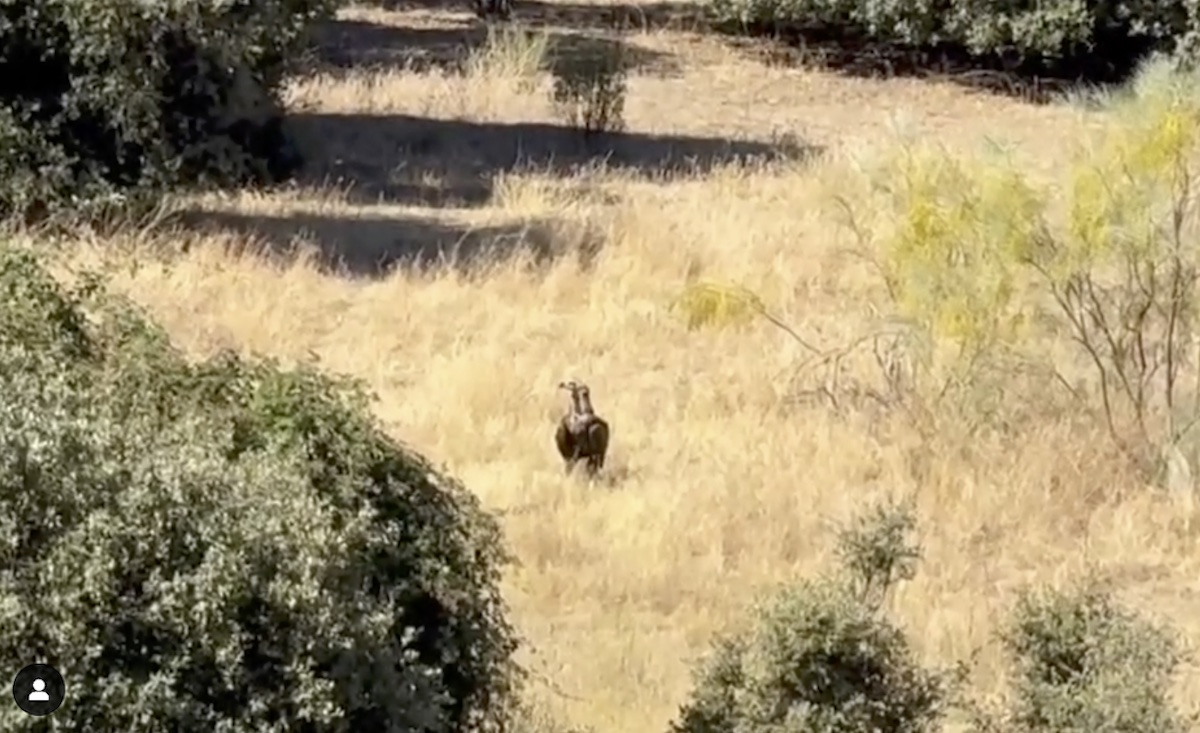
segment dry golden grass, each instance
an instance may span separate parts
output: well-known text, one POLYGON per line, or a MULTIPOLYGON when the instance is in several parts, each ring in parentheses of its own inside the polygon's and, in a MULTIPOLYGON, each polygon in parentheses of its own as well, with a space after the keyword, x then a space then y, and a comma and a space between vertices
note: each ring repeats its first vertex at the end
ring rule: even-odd
MULTIPOLYGON (((147 248, 162 246, 162 235, 89 242, 71 252, 73 266, 116 260, 116 286, 143 303, 191 353, 204 354, 226 347, 318 363, 365 379, 378 396, 378 416, 399 437, 447 468, 500 514, 519 563, 505 583, 514 620, 530 643, 522 658, 536 673, 532 693, 539 705, 565 721, 607 733, 663 730, 690 688, 689 666, 718 630, 738 622, 755 593, 830 566, 830 525, 876 496, 915 494, 926 555, 921 574, 896 597, 895 610, 928 660, 950 662, 982 649, 975 684, 983 691, 1000 690, 1005 669, 992 635, 1024 583, 1064 581, 1092 565, 1112 574, 1126 599, 1200 637, 1200 567, 1193 514, 1121 478, 1100 431, 1048 421, 1005 445, 924 441, 896 417, 838 417, 822 407, 787 404, 785 375, 804 351, 782 331, 760 321, 730 329, 689 331, 668 307, 683 286, 697 277, 740 283, 759 294, 774 314, 825 347, 866 331, 883 293, 870 269, 845 253, 849 238, 829 220, 825 194, 845 180, 854 157, 890 144, 896 119, 912 134, 967 148, 991 138, 1010 144, 1020 161, 1049 176, 1084 119, 1067 107, 1032 107, 943 85, 901 80, 852 80, 806 70, 765 68, 712 41, 680 33, 648 32, 624 38, 659 60, 631 76, 626 116, 630 134, 770 140, 789 133, 826 150, 821 160, 717 165, 685 175, 651 176, 600 167, 573 171, 548 157, 550 114, 544 73, 529 90, 530 64, 518 53, 457 76, 433 64, 333 72, 295 82, 290 100, 311 117, 304 144, 320 168, 316 179, 290 190, 189 202, 224 230, 168 235, 189 248, 160 265, 147 248), (551 439, 566 377, 585 380, 614 432, 609 485, 593 487, 564 478, 551 439), (444 244, 494 244, 498 255, 483 269, 398 270, 384 278, 353 278, 322 269, 315 255, 284 262, 256 252, 293 235, 354 262, 428 251, 444 244), (529 170, 511 168, 515 140, 531 152, 529 170), (523 240, 543 255, 512 251, 523 240), (578 247, 592 247, 590 261, 571 254, 578 247)), ((356 11, 346 17, 414 38, 461 32, 466 13, 356 11)), ((640 163, 662 142, 631 139, 625 162, 640 163)), ((1200 701, 1200 679, 1188 669, 1180 694, 1200 701)))

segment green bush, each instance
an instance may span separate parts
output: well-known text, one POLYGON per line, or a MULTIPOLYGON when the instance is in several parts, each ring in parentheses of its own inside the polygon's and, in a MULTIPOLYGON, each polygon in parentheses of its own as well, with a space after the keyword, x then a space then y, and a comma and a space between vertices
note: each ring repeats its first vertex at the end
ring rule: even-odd
POLYGON ((1186 45, 1200 27, 1200 10, 1192 0, 1120 0, 1111 3, 1092 0, 791 0, 708 0, 708 8, 719 26, 727 30, 814 33, 916 47, 937 47, 997 58, 1014 68, 1044 68, 1048 66, 1105 77, 1126 74, 1143 55, 1152 50, 1173 50, 1179 42, 1186 45))
POLYGON ((0 60, 8 70, 0 84, 0 216, 36 217, 89 206, 123 205, 151 199, 174 186, 276 180, 290 173, 298 161, 283 132, 278 95, 282 78, 313 20, 330 15, 341 0, 185 0, 163 4, 133 0, 13 0, 0 6, 0 60))
POLYGON ((914 521, 908 506, 889 506, 871 511, 841 535, 843 574, 835 578, 800 582, 759 608, 752 628, 718 639, 713 653, 697 670, 694 691, 670 729, 672 733, 912 733, 935 730, 943 715, 950 680, 943 672, 924 669, 917 662, 904 634, 881 613, 885 592, 897 581, 912 576, 918 551, 907 538, 914 521))
POLYGON ((1169 700, 1171 679, 1180 660, 1175 642, 1168 632, 1118 607, 1107 592, 1093 583, 1066 591, 1029 592, 1020 601, 1003 641, 1013 657, 1016 674, 1014 695, 1009 709, 987 721, 981 728, 1011 733, 1168 733, 1192 730, 1191 723, 1171 707, 1169 700))
POLYGON ((596 43, 585 47, 577 53, 563 55, 552 63, 551 69, 554 80, 551 96, 553 106, 569 125, 580 130, 587 139, 599 133, 619 132, 624 129, 624 112, 629 64, 620 44, 596 43))
MULTIPOLYGON (((362 393, 306 369, 289 371, 228 356, 190 364, 135 309, 103 294, 93 278, 72 291, 61 288, 31 255, 0 250, 0 581, 0 666, 13 671, 35 661, 53 664, 64 675, 69 697, 53 718, 62 729, 118 733, 156 731, 488 731, 503 723, 519 679, 511 657, 516 645, 496 587, 503 557, 497 527, 466 490, 384 435, 368 416, 362 393)), ((7 731, 43 730, 44 721, 0 705, 0 727, 7 731)))
POLYGON ((1198 464, 1199 373, 1194 355, 1200 256, 1189 238, 1198 221, 1193 201, 1196 182, 1194 163, 1200 153, 1200 72, 1179 70, 1171 59, 1156 56, 1146 60, 1130 88, 1103 97, 1106 123, 1081 135, 1059 186, 1033 180, 1009 159, 949 153, 939 145, 911 144, 899 147, 879 168, 865 176, 878 200, 862 206, 842 199, 848 220, 881 270, 893 310, 915 335, 913 389, 933 411, 975 413, 979 426, 1011 431, 1015 414, 1043 414, 1052 409, 1080 411, 1104 425, 1117 451, 1148 480, 1192 489, 1198 464), (1006 364, 1020 368, 1024 389, 1016 387, 1017 369, 999 370, 1006 364), (1048 343, 1064 344, 1063 350, 1045 348, 1048 343))

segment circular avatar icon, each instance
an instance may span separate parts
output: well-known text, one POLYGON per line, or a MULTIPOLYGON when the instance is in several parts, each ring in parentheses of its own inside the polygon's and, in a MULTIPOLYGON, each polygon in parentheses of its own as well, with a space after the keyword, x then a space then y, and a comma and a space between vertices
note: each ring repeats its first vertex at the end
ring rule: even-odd
POLYGON ((13 696, 18 707, 27 714, 38 716, 45 716, 57 710, 65 698, 65 683, 59 672, 49 665, 41 664, 32 664, 18 672, 13 683, 13 696))

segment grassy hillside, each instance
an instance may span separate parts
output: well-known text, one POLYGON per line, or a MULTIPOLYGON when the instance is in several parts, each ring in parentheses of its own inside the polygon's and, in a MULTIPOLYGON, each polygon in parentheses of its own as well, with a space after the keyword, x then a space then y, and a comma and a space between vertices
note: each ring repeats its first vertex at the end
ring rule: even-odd
MULTIPOLYGON (((717 631, 739 621, 756 593, 829 567, 830 525, 873 498, 915 494, 926 558, 920 577, 900 590, 894 609, 926 659, 948 663, 980 650, 973 684, 985 693, 1002 690, 1005 668, 993 632, 1025 583, 1064 581, 1093 566, 1110 574, 1125 599, 1200 639, 1200 564, 1195 511, 1145 487, 1116 457, 1100 423, 1046 412, 1003 440, 920 434, 902 414, 864 409, 838 412, 802 393, 813 385, 791 379, 807 352, 797 340, 762 318, 722 328, 690 329, 672 304, 690 282, 734 283, 757 293, 771 314, 821 349, 832 349, 878 327, 885 285, 834 215, 833 194, 858 195, 859 173, 909 134, 964 152, 999 142, 1033 181, 1053 181, 1081 132, 1106 123, 1106 113, 1063 104, 1036 107, 967 90, 949 80, 852 79, 810 70, 767 66, 741 51, 683 31, 638 31, 618 38, 632 60, 623 133, 607 166, 573 166, 584 157, 548 102, 550 81, 527 42, 477 53, 462 75, 446 68, 465 56, 460 44, 473 30, 465 7, 348 11, 328 36, 338 65, 292 83, 288 99, 310 166, 305 180, 288 189, 179 201, 187 226, 126 228, 66 248, 62 267, 108 266, 117 288, 148 308, 182 347, 200 356, 228 348, 308 362, 361 378, 378 395, 377 412, 396 435, 449 470, 500 516, 518 562, 504 582, 516 625, 532 644, 525 652, 539 706, 565 722, 609 733, 664 730, 690 688, 689 667, 717 631), (589 382, 597 409, 613 426, 611 469, 600 487, 564 478, 551 435, 564 398, 554 385, 571 377, 589 382), (429 266, 373 276, 371 265, 417 256, 429 266), (457 243, 464 262, 438 262, 435 254, 457 243), (493 248, 484 260, 467 257, 483 244, 493 248)), ((559 28, 547 10, 548 51, 562 54, 589 42, 559 28)), ((1179 692, 1185 701, 1200 702, 1200 677, 1188 671, 1179 692)), ((873 365, 851 362, 848 377, 873 378, 873 365)))

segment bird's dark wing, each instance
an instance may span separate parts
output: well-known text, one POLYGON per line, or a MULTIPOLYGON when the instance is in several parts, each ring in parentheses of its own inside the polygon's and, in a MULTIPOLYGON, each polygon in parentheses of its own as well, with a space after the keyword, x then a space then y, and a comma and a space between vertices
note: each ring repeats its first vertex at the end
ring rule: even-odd
POLYGON ((596 418, 590 422, 587 429, 588 445, 592 452, 602 454, 606 452, 608 446, 610 433, 608 424, 600 418, 596 418))
POLYGON ((568 459, 574 456, 575 450, 574 439, 565 421, 560 421, 555 434, 555 441, 560 454, 564 459, 568 459))

